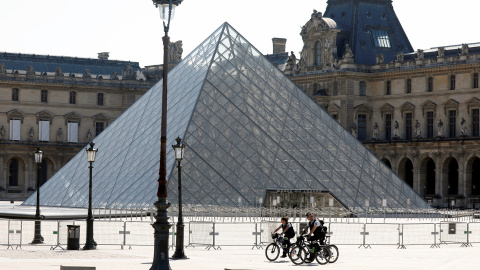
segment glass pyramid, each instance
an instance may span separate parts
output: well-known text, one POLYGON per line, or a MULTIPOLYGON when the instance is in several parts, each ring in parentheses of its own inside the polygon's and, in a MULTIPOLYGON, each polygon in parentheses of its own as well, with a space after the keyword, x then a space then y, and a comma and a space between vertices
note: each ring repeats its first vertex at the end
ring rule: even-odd
MULTIPOLYGON (((382 199, 388 199, 388 206, 392 208, 403 208, 410 201, 409 208, 429 208, 428 204, 385 165, 298 87, 226 22, 209 37, 169 73, 167 146, 175 144, 174 139, 179 136, 187 146, 182 164, 183 201, 187 204, 240 206, 253 206, 266 196, 266 188, 328 190, 350 208, 363 208, 365 200, 369 198, 371 208, 381 208, 382 199)), ((98 151, 93 171, 93 207, 112 208, 150 207, 156 198, 158 183, 162 81, 160 81, 93 141, 98 151)), ((42 187, 41 204, 51 206, 88 207, 88 164, 85 151, 81 151, 42 187)), ((172 147, 167 147, 168 200, 177 203, 177 171, 172 147)), ((35 193, 24 204, 35 205, 35 193)))

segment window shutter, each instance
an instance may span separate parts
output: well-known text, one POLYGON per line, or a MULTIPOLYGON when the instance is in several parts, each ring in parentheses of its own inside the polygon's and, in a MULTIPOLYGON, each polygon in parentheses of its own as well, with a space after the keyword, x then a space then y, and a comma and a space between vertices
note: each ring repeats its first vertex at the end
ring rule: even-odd
POLYGON ((49 141, 49 137, 50 121, 39 121, 39 141, 43 141, 47 142, 49 141))
POLYGON ((21 120, 15 120, 11 119, 10 122, 10 140, 15 141, 20 141, 20 134, 21 120))
POLYGON ((67 128, 68 126, 68 142, 73 142, 77 143, 78 141, 78 123, 73 122, 69 122, 67 128))

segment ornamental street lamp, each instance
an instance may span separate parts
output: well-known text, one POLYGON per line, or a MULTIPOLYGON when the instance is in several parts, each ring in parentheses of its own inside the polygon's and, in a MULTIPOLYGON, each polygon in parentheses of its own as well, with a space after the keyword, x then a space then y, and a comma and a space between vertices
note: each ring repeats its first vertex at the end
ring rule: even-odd
POLYGON ((171 258, 178 259, 188 259, 184 253, 184 227, 182 211, 182 195, 181 172, 181 162, 183 158, 185 146, 184 144, 181 144, 181 138, 178 136, 176 140, 177 144, 172 146, 174 149, 175 155, 175 159, 179 162, 177 163, 178 177, 178 204, 179 208, 178 217, 177 227, 176 244, 176 249, 174 254, 171 258))
POLYGON ((93 236, 93 224, 94 220, 92 214, 92 171, 93 167, 92 165, 95 160, 96 154, 98 150, 93 148, 95 144, 92 141, 90 144, 90 148, 86 149, 87 155, 87 160, 89 163, 89 199, 88 214, 86 222, 87 227, 86 242, 84 247, 82 248, 85 250, 89 250, 96 249, 97 243, 94 241, 93 236))
POLYGON ((44 238, 42 237, 41 232, 40 201, 40 174, 43 156, 43 152, 41 151, 39 147, 37 147, 37 149, 34 153, 35 161, 37 165, 37 177, 36 181, 37 201, 36 205, 35 224, 35 231, 34 238, 32 242, 32 244, 38 244, 43 243, 44 238))
POLYGON ((152 225, 154 228, 154 258, 150 270, 170 269, 168 251, 168 242, 169 230, 171 226, 168 221, 167 210, 170 204, 167 200, 166 158, 166 149, 167 117, 167 90, 168 60, 168 47, 170 40, 168 34, 170 23, 170 21, 173 17, 175 7, 181 4, 183 0, 153 0, 153 4, 159 9, 164 28, 165 36, 162 38, 164 50, 163 61, 163 80, 162 103, 161 134, 160 161, 159 178, 158 180, 159 184, 157 194, 158 200, 153 204, 157 209, 155 216, 156 221, 152 225))

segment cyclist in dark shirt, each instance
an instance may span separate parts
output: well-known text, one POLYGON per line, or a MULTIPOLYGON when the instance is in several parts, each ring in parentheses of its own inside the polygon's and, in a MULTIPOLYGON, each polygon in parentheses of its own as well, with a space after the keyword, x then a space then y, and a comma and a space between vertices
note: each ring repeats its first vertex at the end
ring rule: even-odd
POLYGON ((277 232, 278 230, 282 229, 282 234, 284 235, 284 239, 282 247, 283 247, 283 253, 282 258, 285 258, 287 255, 287 250, 290 248, 291 244, 290 239, 294 237, 295 233, 291 223, 288 222, 288 217, 282 217, 281 219, 281 223, 282 223, 273 233, 277 232))
MULTIPOLYGON (((309 229, 308 240, 312 242, 316 240, 321 240, 325 238, 325 234, 323 230, 323 221, 321 221, 315 218, 313 214, 309 212, 306 216, 309 222, 308 225, 303 232, 304 232, 308 229, 309 229)), ((318 249, 320 247, 316 244, 312 245, 311 243, 309 246, 312 250, 312 246, 314 251, 318 249)), ((314 258, 314 253, 310 253, 310 256, 309 258, 312 262, 314 258)))

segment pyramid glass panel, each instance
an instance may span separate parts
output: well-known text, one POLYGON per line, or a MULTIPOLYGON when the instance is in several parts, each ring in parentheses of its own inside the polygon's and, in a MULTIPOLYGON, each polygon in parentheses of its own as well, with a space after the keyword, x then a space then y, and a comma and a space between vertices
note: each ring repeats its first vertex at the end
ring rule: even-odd
MULTIPOLYGON (((176 137, 181 137, 186 145, 182 173, 183 203, 197 205, 256 206, 261 198, 265 201, 266 189, 304 189, 327 190, 334 194, 343 204, 352 209, 363 209, 365 199, 370 199, 370 208, 381 208, 381 200, 387 197, 389 207, 406 207, 409 200, 411 208, 428 208, 427 203, 317 104, 270 62, 232 27, 226 22, 169 73, 168 98, 167 145, 172 145, 176 137)), ((160 81, 100 135, 94 141, 98 151, 93 172, 93 207, 150 207, 156 198, 159 163, 162 80, 160 81)), ((88 202, 88 166, 85 151, 81 151, 42 187, 41 205, 86 207, 88 202)), ((167 147, 168 200, 177 203, 177 174, 172 147, 167 147)), ((35 205, 35 194, 23 204, 35 205)))

